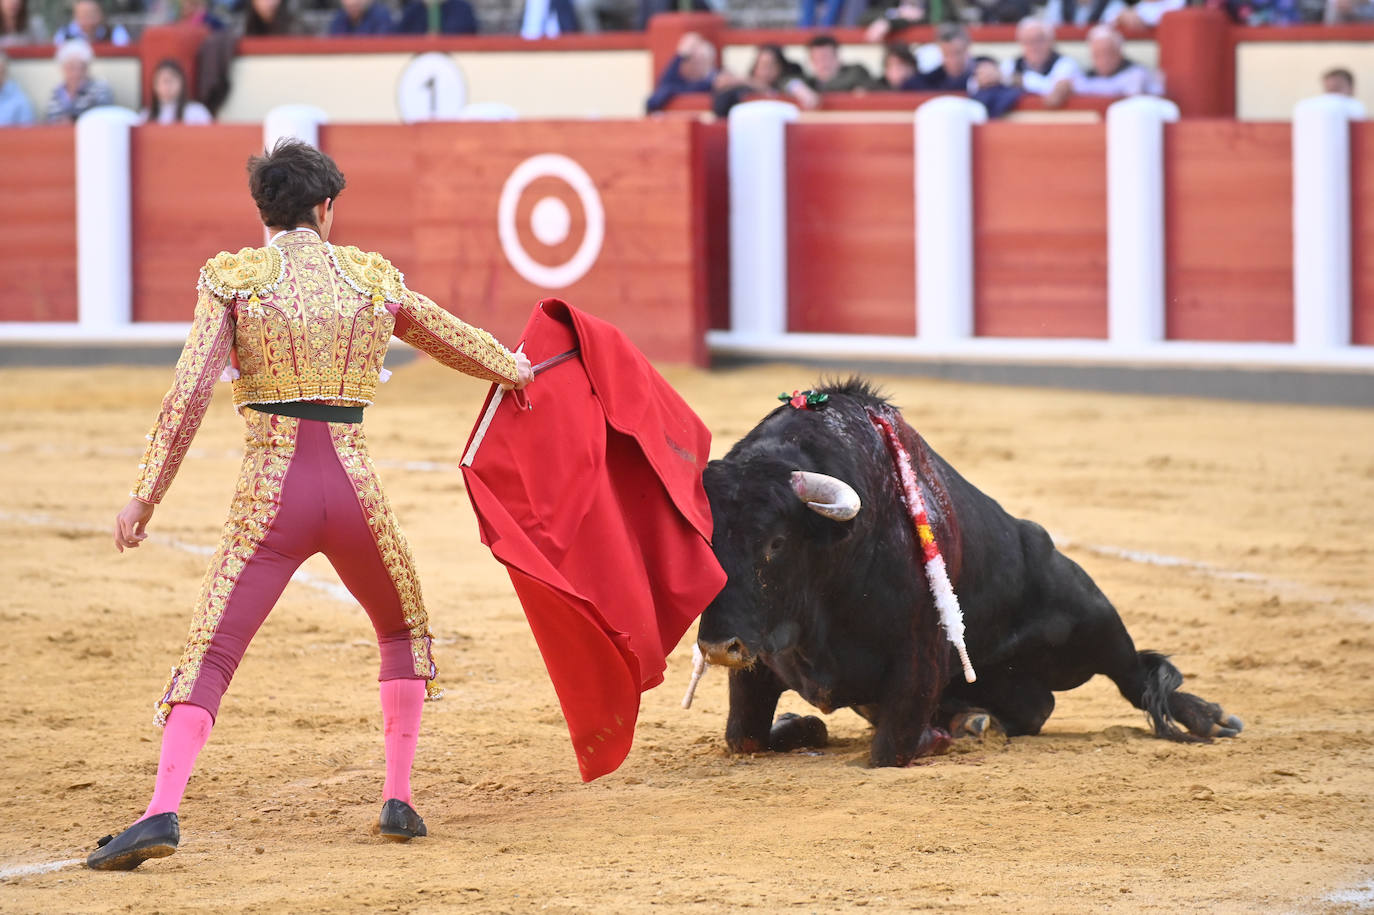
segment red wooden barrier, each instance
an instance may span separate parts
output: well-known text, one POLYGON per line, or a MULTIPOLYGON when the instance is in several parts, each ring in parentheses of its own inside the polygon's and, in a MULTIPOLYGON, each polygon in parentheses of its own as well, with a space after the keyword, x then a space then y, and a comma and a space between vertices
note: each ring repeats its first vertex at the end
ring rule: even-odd
POLYGON ((789 331, 912 335, 915 331, 914 178, 913 127, 907 124, 813 124, 791 124, 787 130, 787 184, 789 331))
POLYGON ((0 321, 75 321, 77 317, 76 286, 76 215, 74 129, 66 126, 0 129, 0 203, 0 247, 4 278, 0 285, 0 321))
POLYGON ((1166 194, 1166 333, 1168 339, 1291 342, 1293 338, 1291 129, 1287 123, 1245 123, 1196 119, 1166 125, 1164 143, 1166 194))
MULTIPOLYGON (((619 326, 651 358, 680 362, 705 362, 706 273, 701 264, 705 241, 703 173, 693 158, 701 125, 679 122, 578 122, 323 127, 320 144, 356 182, 343 196, 335 228, 337 240, 380 249, 401 267, 414 287, 504 339, 515 339, 536 300, 553 293, 619 326), (516 168, 536 156, 551 153, 568 157, 588 174, 604 212, 604 243, 587 273, 566 287, 553 289, 524 277, 514 268, 498 234, 498 203, 516 168)), ((518 196, 513 225, 519 246, 535 264, 549 268, 568 262, 586 237, 593 217, 569 181, 548 175, 533 179, 518 196), (536 205, 568 216, 566 238, 541 241, 530 227, 536 205)))
POLYGON ((714 329, 728 329, 730 322, 730 248, 728 134, 727 124, 721 122, 697 127, 699 179, 703 186, 704 198, 705 240, 708 326, 714 329))
POLYGON ((133 216, 133 314, 135 321, 189 321, 195 304, 198 272, 205 260, 221 250, 264 244, 263 227, 248 191, 245 166, 249 156, 261 152, 262 128, 247 125, 173 126, 150 125, 133 129, 131 139, 133 216))
POLYGON ((1167 96, 1177 103, 1182 116, 1218 117, 1234 115, 1236 104, 1235 76, 1236 64, 1235 42, 1231 40, 1232 27, 1226 14, 1218 9, 1192 7, 1165 14, 1158 27, 1159 67, 1166 77, 1167 96))
POLYGON ((975 250, 975 335, 1005 337, 1106 337, 1107 328, 1106 134, 1104 125, 1058 125, 1051 129, 1029 124, 991 123, 974 130, 973 159, 975 250))
POLYGON ((1350 126, 1352 171, 1351 180, 1352 250, 1352 342, 1365 345, 1374 344, 1374 123, 1353 121, 1350 126))

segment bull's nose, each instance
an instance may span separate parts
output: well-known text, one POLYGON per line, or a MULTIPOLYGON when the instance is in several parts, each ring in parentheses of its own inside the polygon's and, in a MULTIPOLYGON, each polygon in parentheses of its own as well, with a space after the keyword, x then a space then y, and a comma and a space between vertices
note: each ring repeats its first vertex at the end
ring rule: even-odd
POLYGON ((699 641, 698 646, 709 664, 733 668, 740 668, 748 665, 753 658, 744 643, 738 638, 732 638, 726 641, 711 643, 699 641))

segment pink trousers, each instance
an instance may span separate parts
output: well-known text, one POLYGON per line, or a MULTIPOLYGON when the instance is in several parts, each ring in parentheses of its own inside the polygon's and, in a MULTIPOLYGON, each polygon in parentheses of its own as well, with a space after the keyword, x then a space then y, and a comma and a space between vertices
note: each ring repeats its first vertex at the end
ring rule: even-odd
POLYGON ((202 707, 214 716, 245 651, 298 567, 315 553, 323 553, 371 619, 380 649, 380 680, 411 678, 428 680, 435 677, 426 615, 408 548, 378 482, 359 426, 247 412, 247 447, 239 485, 219 549, 207 573, 185 652, 158 706, 162 721, 174 703, 185 702, 202 707))

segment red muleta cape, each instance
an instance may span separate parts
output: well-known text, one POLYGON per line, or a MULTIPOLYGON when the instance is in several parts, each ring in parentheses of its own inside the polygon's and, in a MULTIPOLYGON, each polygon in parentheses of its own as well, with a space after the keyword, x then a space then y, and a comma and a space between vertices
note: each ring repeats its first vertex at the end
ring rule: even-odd
POLYGON ((617 328, 553 298, 538 303, 523 333, 523 350, 535 365, 576 348, 580 355, 543 370, 523 392, 506 392, 493 410, 494 385, 481 414, 492 418, 473 453, 482 420, 465 447, 463 474, 485 543, 508 570, 557 693, 584 781, 615 771, 631 748, 641 692, 662 682, 666 656, 727 580, 710 547, 712 517, 701 480, 711 441, 705 425, 617 328))

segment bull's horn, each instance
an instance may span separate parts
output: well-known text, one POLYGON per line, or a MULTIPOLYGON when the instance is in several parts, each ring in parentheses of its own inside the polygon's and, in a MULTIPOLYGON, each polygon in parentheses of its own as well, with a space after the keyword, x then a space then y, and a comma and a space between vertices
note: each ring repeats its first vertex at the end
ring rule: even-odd
POLYGON ((861 502, 857 493, 849 484, 835 477, 813 472, 793 471, 791 475, 792 486, 797 495, 813 511, 832 520, 847 521, 855 517, 860 510, 861 502))

